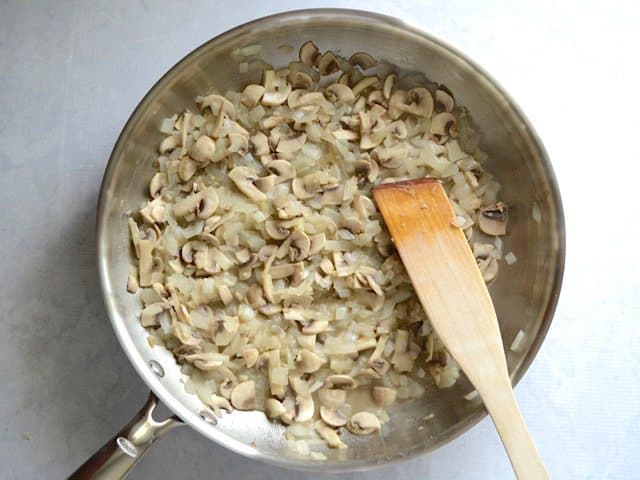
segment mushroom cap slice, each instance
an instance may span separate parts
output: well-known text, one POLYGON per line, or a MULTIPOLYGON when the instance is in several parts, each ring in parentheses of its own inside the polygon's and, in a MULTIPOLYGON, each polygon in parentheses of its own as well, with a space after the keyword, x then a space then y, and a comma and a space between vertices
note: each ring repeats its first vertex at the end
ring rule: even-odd
POLYGON ((311 373, 315 372, 321 368, 326 362, 326 360, 315 353, 305 349, 302 349, 299 353, 296 359, 298 369, 304 373, 311 373))
POLYGON ((258 178, 256 173, 251 168, 244 166, 237 166, 229 172, 228 176, 234 183, 238 189, 248 197, 255 202, 260 202, 266 200, 266 195, 255 186, 253 182, 258 178))
POLYGON ((277 176, 278 180, 276 181, 279 183, 294 178, 296 173, 294 168, 288 160, 274 160, 270 162, 266 165, 266 169, 271 173, 277 176))
POLYGON ((452 113, 446 112, 435 114, 431 120, 430 129, 432 134, 439 143, 443 143, 449 136, 455 136, 456 118, 452 113))
POLYGON ((320 105, 324 102, 325 98, 321 92, 312 92, 307 90, 301 89, 296 89, 291 92, 287 99, 287 103, 290 108, 294 109, 305 106, 312 105, 320 105))
POLYGON ((379 419, 373 413, 362 411, 351 416, 347 424, 347 429, 352 433, 359 435, 366 435, 374 433, 380 430, 381 426, 379 419))
POLYGON ((290 75, 290 79, 293 87, 297 89, 303 89, 310 90, 314 88, 314 82, 311 76, 301 71, 298 71, 290 75))
POLYGON ((349 63, 354 66, 358 66, 364 70, 372 68, 378 64, 373 57, 369 54, 365 52, 357 52, 352 55, 349 59, 349 63))
POLYGON ((493 236, 500 236, 506 234, 506 230, 508 218, 508 208, 502 201, 486 207, 480 210, 478 217, 478 224, 483 233, 493 236))
POLYGON ((347 424, 348 418, 344 415, 338 410, 325 407, 326 406, 320 406, 320 416, 324 422, 333 427, 341 427, 347 424))
POLYGON ((276 419, 281 417, 286 411, 286 409, 280 401, 274 398, 268 398, 265 402, 265 411, 268 417, 272 419, 276 419))
POLYGON ((268 137, 262 132, 257 132, 250 137, 249 141, 250 149, 255 156, 261 156, 269 154, 270 150, 268 137))
POLYGON ((279 221, 275 220, 267 220, 265 223, 265 231, 269 237, 275 240, 283 240, 287 238, 290 234, 289 230, 284 228, 279 221))
POLYGON ((340 106, 345 104, 349 105, 355 102, 355 96, 353 90, 347 85, 336 83, 326 87, 324 92, 328 100, 336 106, 340 106))
POLYGON ((161 142, 159 148, 159 152, 162 154, 168 153, 170 152, 179 146, 181 142, 179 137, 171 135, 164 138, 161 142))
POLYGON ((315 408, 313 400, 310 395, 298 395, 295 400, 294 419, 297 422, 304 422, 312 419, 314 415, 315 408))
POLYGON ((347 445, 342 442, 337 433, 334 429, 325 423, 321 420, 315 421, 314 427, 319 436, 324 439, 331 448, 347 448, 347 445))
POLYGON ((383 95, 385 99, 389 100, 391 96, 391 92, 395 81, 397 77, 395 74, 391 74, 387 76, 383 85, 383 95))
POLYGON ((435 98, 434 107, 436 112, 452 112, 455 107, 455 101, 451 93, 441 87, 436 90, 435 94, 435 98))
POLYGON ((200 201, 196 209, 197 213, 197 217, 200 219, 207 219, 213 215, 217 209, 219 205, 219 199, 216 191, 213 187, 209 187, 199 193, 200 201))
POLYGON ((261 101, 264 105, 275 106, 283 104, 291 92, 292 86, 287 81, 285 77, 277 77, 275 71, 271 70, 265 70, 263 73, 263 83, 266 91, 263 93, 261 101))
POLYGON ((299 57, 300 61, 306 65, 315 66, 318 62, 320 58, 319 50, 312 41, 306 41, 301 47, 299 51, 299 57))
POLYGON ((250 108, 256 107, 265 91, 265 87, 261 85, 255 84, 250 84, 245 87, 242 93, 241 98, 241 102, 246 106, 250 108))
POLYGON ((186 157, 181 159, 178 168, 178 173, 181 180, 185 182, 192 178, 196 172, 198 168, 198 163, 190 158, 186 157))
POLYGON ((214 140, 210 137, 202 134, 190 148, 190 156, 195 160, 201 163, 207 163, 213 160, 213 157, 215 153, 216 147, 214 140))
POLYGON ((277 144, 276 151, 280 153, 289 154, 296 152, 302 148, 306 141, 307 135, 303 132, 297 132, 283 137, 278 140, 277 144))
POLYGON ((331 51, 327 51, 318 59, 318 70, 321 75, 330 75, 338 71, 339 67, 336 56, 331 51))
POLYGON ((168 185, 168 177, 167 173, 161 172, 157 172, 152 178, 149 185, 149 193, 152 198, 157 198, 161 193, 163 188, 168 185))
POLYGON ((256 408, 255 393, 255 384, 253 380, 249 380, 236 385, 231 392, 231 405, 238 410, 251 410, 256 408))
POLYGON ((354 167, 356 176, 362 179, 366 179, 369 183, 375 181, 378 176, 379 172, 379 167, 377 163, 371 159, 365 157, 355 162, 354 167))

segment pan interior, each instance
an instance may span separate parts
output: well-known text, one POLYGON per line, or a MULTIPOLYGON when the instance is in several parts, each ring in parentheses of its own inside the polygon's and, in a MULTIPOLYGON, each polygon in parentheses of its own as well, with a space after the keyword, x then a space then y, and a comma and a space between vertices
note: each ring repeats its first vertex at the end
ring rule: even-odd
POLYGON ((240 453, 287 467, 335 471, 360 469, 424 453, 446 443, 476 423, 485 413, 480 402, 462 399, 473 387, 463 378, 451 389, 428 392, 423 398, 394 406, 390 411, 391 419, 380 436, 350 437, 348 450, 326 450, 327 461, 317 462, 282 451, 283 431, 258 412, 235 412, 210 425, 198 415, 205 407, 196 396, 184 392, 184 378, 170 353, 159 347, 149 348, 146 331, 138 323, 139 300, 125 290, 131 256, 126 215, 138 209, 146 197, 161 134, 158 127, 164 118, 187 108, 195 110, 194 98, 214 87, 222 91, 260 80, 257 73, 240 74, 237 62, 230 55, 236 49, 252 44, 262 45, 261 58, 279 68, 295 58, 298 46, 311 38, 321 51, 328 50, 347 56, 362 50, 405 71, 417 72, 452 89, 458 104, 466 106, 483 133, 483 146, 490 156, 488 167, 503 185, 501 197, 511 206, 510 236, 505 239, 504 252, 514 251, 518 259, 515 265, 503 268, 491 287, 512 377, 517 382, 530 363, 546 333, 558 296, 564 257, 564 235, 560 202, 554 177, 543 147, 518 109, 484 72, 444 44, 391 18, 363 12, 340 10, 307 10, 268 17, 237 28, 214 39, 189 54, 154 86, 133 114, 117 142, 105 174, 98 215, 98 245, 100 274, 107 307, 114 328, 129 358, 150 388, 181 418, 209 438, 240 453), (518 353, 508 349, 519 330, 526 332, 518 353), (162 376, 149 366, 153 360, 161 366, 162 376), (532 215, 534 203, 541 214, 537 222, 532 215))

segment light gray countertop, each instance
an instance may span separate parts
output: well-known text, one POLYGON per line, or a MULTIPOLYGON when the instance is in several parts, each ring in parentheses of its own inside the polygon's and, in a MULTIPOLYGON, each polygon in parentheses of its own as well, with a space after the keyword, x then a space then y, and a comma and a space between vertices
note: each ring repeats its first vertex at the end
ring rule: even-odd
MULTIPOLYGON (((8 479, 63 478, 128 420, 145 400, 147 389, 127 360, 111 330, 98 285, 94 241, 95 208, 101 177, 112 145, 131 111, 154 82, 183 55, 213 36, 250 19, 303 5, 295 2, 110 0, 86 2, 1 0, 0 5, 0 235, 2 247, 0 345, 0 477, 8 479)), ((640 472, 640 271, 638 207, 640 168, 640 76, 637 58, 639 9, 631 3, 573 2, 436 2, 371 0, 344 2, 318 2, 315 6, 344 6, 367 9, 398 16, 451 42, 486 68, 508 90, 527 113, 547 147, 556 170, 566 209, 568 252, 564 286, 556 316, 541 351, 515 393, 553 479, 636 479, 640 472)), ((288 479, 320 477, 281 470, 241 458, 208 441, 188 428, 181 428, 161 440, 133 471, 132 478, 288 479)), ((434 453, 366 474, 348 474, 337 478, 394 478, 487 479, 512 478, 508 462, 490 420, 485 420, 470 432, 434 453)))

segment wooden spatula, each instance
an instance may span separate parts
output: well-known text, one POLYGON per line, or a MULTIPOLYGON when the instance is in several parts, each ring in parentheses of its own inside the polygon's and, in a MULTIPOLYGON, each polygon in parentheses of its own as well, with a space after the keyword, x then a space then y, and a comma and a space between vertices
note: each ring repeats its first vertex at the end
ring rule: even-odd
POLYGON ((478 392, 491 416, 508 454, 518 479, 547 479, 548 475, 525 424, 516 402, 509 378, 496 314, 489 294, 468 243, 461 229, 454 224, 455 214, 441 184, 436 179, 419 179, 378 185, 372 192, 419 298, 435 330, 478 392))

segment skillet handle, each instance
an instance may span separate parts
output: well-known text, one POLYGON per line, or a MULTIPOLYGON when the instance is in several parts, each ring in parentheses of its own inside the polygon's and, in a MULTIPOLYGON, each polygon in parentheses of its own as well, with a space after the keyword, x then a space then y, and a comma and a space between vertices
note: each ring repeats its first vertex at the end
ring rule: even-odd
POLYGON ((90 458, 73 473, 69 476, 69 480, 114 480, 124 478, 150 447, 154 441, 175 427, 184 424, 176 415, 161 422, 155 421, 152 416, 158 403, 157 397, 150 391, 148 400, 142 408, 126 426, 122 429, 90 458))

